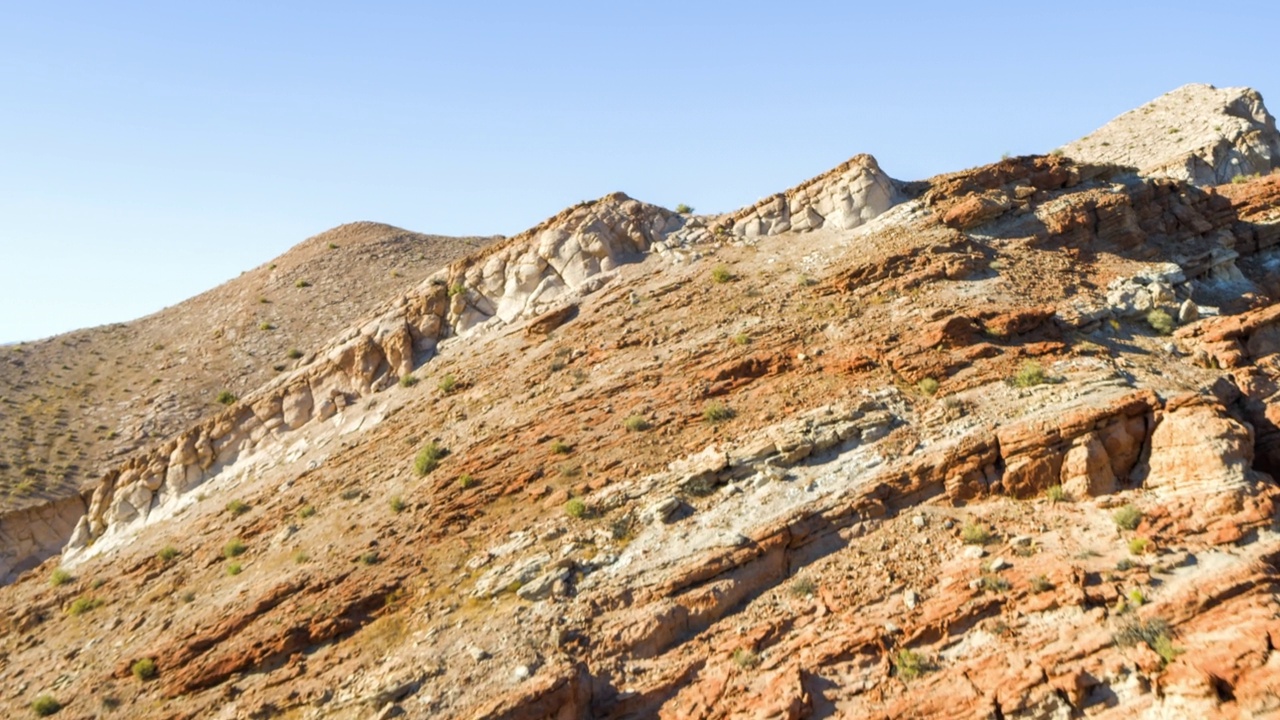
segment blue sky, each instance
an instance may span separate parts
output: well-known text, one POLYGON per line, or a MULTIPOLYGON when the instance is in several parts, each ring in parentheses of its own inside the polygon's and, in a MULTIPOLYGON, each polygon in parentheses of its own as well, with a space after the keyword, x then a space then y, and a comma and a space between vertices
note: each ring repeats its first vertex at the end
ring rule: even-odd
POLYGON ((684 201, 702 211, 727 211, 816 175, 857 153, 870 152, 895 178, 916 179, 1017 154, 1044 152, 1096 128, 1112 117, 1189 81, 1280 92, 1280 68, 1268 38, 1280 15, 1269 3, 1070 3, 899 3, 865 7, 850 2, 480 2, 463 3, 218 2, 214 3, 0 3, 0 342, 39 338, 71 329, 136 318, 201 292, 268 260, 309 236, 346 221, 373 220, 438 234, 515 234, 575 202, 617 190, 669 207, 684 201))

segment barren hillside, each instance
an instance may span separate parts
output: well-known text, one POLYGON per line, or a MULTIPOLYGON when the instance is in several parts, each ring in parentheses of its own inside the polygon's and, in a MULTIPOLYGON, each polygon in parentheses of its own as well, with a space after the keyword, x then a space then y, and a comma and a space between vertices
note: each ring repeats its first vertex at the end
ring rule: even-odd
MULTIPOLYGON (((450 263, 224 407, 158 438, 105 472, 62 552, 0 590, 0 708, 20 718, 40 701, 63 717, 246 718, 880 718, 1269 717, 1280 711, 1280 546, 1274 474, 1280 466, 1280 179, 1269 165, 1238 182, 1196 184, 1144 171, 1148 161, 1086 162, 1067 154, 1012 159, 915 183, 895 182, 863 155, 812 181, 727 216, 685 216, 617 194, 567 209, 539 226, 450 263)), ((1185 113, 1218 111, 1208 99, 1185 113)))

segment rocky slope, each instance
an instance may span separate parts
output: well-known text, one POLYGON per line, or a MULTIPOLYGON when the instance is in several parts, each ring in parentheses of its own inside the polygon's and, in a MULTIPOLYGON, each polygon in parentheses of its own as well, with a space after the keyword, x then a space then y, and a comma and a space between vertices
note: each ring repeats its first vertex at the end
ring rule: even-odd
POLYGON ((724 217, 683 216, 617 194, 569 209, 535 228, 451 264, 224 411, 159 441, 114 467, 99 484, 66 552, 1 589, 0 706, 17 718, 45 695, 68 717, 517 718, 642 717, 1263 717, 1280 711, 1277 490, 1273 475, 1280 461, 1280 176, 1209 186, 1061 156, 1018 158, 918 183, 893 182, 865 155, 803 186, 724 217))
POLYGON ((241 395, 304 362, 334 336, 389 297, 417 284, 425 275, 494 239, 427 236, 376 223, 353 223, 310 238, 278 258, 194 298, 141 319, 0 348, 0 578, 36 550, 56 551, 87 507, 79 494, 116 466, 224 407, 216 401, 221 393, 241 395))

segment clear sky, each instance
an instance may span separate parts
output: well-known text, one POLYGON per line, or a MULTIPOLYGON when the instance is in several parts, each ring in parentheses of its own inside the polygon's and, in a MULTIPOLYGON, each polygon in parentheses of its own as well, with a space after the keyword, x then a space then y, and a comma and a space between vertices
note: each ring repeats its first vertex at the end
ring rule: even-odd
POLYGON ((670 208, 681 201, 706 212, 731 210, 818 174, 857 153, 870 152, 893 177, 912 180, 993 161, 1003 154, 1044 153, 1185 82, 1252 86, 1265 94, 1280 91, 1273 36, 1280 13, 1274 2, 1043 3, 668 2, 664 1, 504 2, 21 2, 0 0, 0 342, 39 338, 70 329, 137 318, 207 289, 282 253, 308 236, 348 221, 374 220, 436 234, 515 234, 575 202, 617 190, 670 208))

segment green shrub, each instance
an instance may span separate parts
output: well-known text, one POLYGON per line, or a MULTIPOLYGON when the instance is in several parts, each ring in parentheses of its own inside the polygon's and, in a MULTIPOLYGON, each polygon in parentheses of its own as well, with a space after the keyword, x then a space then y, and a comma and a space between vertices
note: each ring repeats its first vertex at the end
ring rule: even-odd
POLYGON ((735 276, 726 265, 721 264, 715 266, 712 270, 711 277, 714 282, 722 284, 727 283, 733 280, 735 276))
POLYGON ((451 285, 448 291, 448 296, 451 298, 466 292, 466 286, 459 282, 451 285))
POLYGON ((263 321, 259 326, 260 330, 267 331, 271 330, 276 327, 269 322, 263 321))
POLYGON ((966 544, 979 545, 983 545, 990 541, 992 536, 990 532, 985 526, 971 522, 966 522, 962 528, 961 533, 961 539, 966 544))
POLYGON ((588 510, 585 502, 578 498, 571 498, 564 506, 566 514, 574 518, 582 518, 586 516, 588 510))
POLYGON ((1064 487, 1058 483, 1047 488, 1045 494, 1046 498, 1051 502, 1056 503, 1068 501, 1068 497, 1064 487))
POLYGON ((759 655, 750 649, 738 648, 733 653, 732 658, 735 664, 740 668, 745 670, 754 668, 759 665, 760 661, 759 655))
POLYGON ((1147 552, 1151 544, 1147 538, 1139 537, 1134 537, 1128 543, 1128 549, 1131 554, 1136 555, 1141 555, 1147 552))
POLYGON ((154 678, 157 674, 157 667, 155 661, 150 658, 144 658, 135 662, 131 667, 131 671, 135 678, 141 681, 146 681, 154 678))
POLYGON ((799 577, 793 581, 790 587, 791 594, 797 597, 806 597, 814 595, 817 590, 817 584, 810 577, 799 577))
POLYGON ((299 509, 297 515, 299 519, 305 519, 314 516, 317 512, 314 505, 308 504, 299 509))
POLYGON ((718 401, 713 401, 704 408, 703 416, 705 421, 709 423, 719 423, 733 418, 736 414, 736 412, 723 403, 718 401))
POLYGON ((1127 596, 1129 603, 1135 607, 1139 607, 1143 605, 1147 602, 1147 598, 1140 588, 1135 588, 1128 593, 1127 596))
POLYGON ((1173 646, 1171 628, 1168 622, 1157 617, 1144 621, 1131 615, 1113 635, 1113 639, 1118 646, 1127 647, 1143 643, 1159 655, 1165 663, 1170 662, 1185 651, 1173 646))
POLYGON ((448 451, 433 440, 422 448, 415 458, 414 467, 419 476, 424 476, 428 474, 438 467, 440 460, 446 456, 448 451))
POLYGON ((738 345, 743 346, 750 344, 751 340, 750 336, 746 332, 736 334, 733 338, 733 342, 738 345))
POLYGON ((328 249, 338 249, 339 246, 335 243, 332 242, 328 243, 328 249))
POLYGON ((631 415, 626 418, 623 423, 626 430, 632 432, 639 432, 649 429, 651 426, 648 420, 643 415, 631 415))
POLYGON ((44 717, 52 715, 62 709, 61 703, 51 695, 46 694, 38 697, 33 701, 31 706, 32 710, 37 716, 44 717))
POLYGON ((177 558, 180 554, 179 550, 175 547, 171 545, 166 545, 157 553, 157 557, 163 562, 167 563, 177 558))
POLYGON ((225 511, 233 517, 238 517, 246 513, 250 510, 250 506, 246 503, 238 499, 234 499, 225 506, 225 511))
POLYGON ((299 288, 303 288, 310 287, 311 283, 304 279, 300 279, 295 282, 295 287, 299 288))
POLYGON ((79 616, 101 606, 103 602, 101 599, 88 596, 81 596, 75 600, 68 606, 67 613, 72 616, 79 616))
POLYGON ((453 392, 457 386, 457 378, 452 374, 446 374, 437 383, 438 388, 442 393, 447 395, 453 392))
POLYGON ((56 587, 68 584, 74 580, 74 578, 69 572, 64 569, 59 567, 54 570, 51 574, 49 580, 49 585, 56 587))
POLYGON ((303 355, 302 351, 296 348, 291 348, 287 353, 287 357, 290 359, 300 359, 303 355))
POLYGON ((464 473, 458 477, 457 482, 458 487, 465 490, 473 487, 479 483, 477 481, 473 476, 468 473, 464 473))
POLYGON ((379 554, 376 550, 369 550, 359 556, 359 562, 365 565, 373 565, 378 563, 380 559, 379 554))
POLYGON ((407 503, 398 495, 392 497, 389 502, 390 508, 393 512, 398 514, 402 512, 407 508, 407 503))
POLYGON ((894 671, 894 675, 905 681, 913 680, 919 677, 931 668, 923 655, 906 648, 902 648, 892 656, 891 661, 894 671))
POLYGON ((933 396, 939 388, 939 382, 935 379, 931 377, 927 377, 918 382, 918 388, 925 396, 933 396))
POLYGON ((1021 388, 1025 388, 1047 383, 1047 377, 1043 368, 1037 361, 1031 360, 1027 360, 1021 366, 1013 381, 1015 386, 1021 388))
POLYGON ((310 556, 305 550, 296 550, 292 556, 293 560, 296 564, 305 564, 310 561, 310 556))
POLYGON ((694 208, 684 203, 680 203, 675 207, 675 212, 679 214, 690 214, 694 212, 694 208))
POLYGON ((222 390, 216 397, 217 402, 224 405, 229 406, 235 403, 238 399, 236 395, 227 390, 222 390))
POLYGON ((1146 316, 1146 321, 1151 328, 1161 335, 1168 335, 1172 333, 1175 327, 1175 322, 1173 318, 1169 313, 1162 309, 1157 308, 1150 311, 1146 316))
POLYGON ((558 439, 553 441, 550 447, 550 451, 554 454, 559 455, 564 455, 569 454, 572 450, 571 446, 561 440, 558 439))
POLYGON ((238 538, 234 538, 224 545, 223 552, 224 557, 228 559, 242 555, 247 549, 246 544, 238 538))
POLYGON ((231 576, 239 575, 243 569, 241 562, 231 562, 226 567, 226 573, 231 576))
POLYGON ((1138 508, 1131 504, 1128 504, 1114 511, 1112 518, 1116 525, 1123 530, 1132 530, 1136 529, 1142 520, 1143 514, 1138 508))
POLYGON ((1011 589, 1011 585, 1009 581, 998 575, 992 573, 988 573, 981 576, 980 581, 980 586, 982 590, 995 593, 1005 592, 1011 589))
POLYGON ((412 387, 418 383, 418 378, 412 374, 407 374, 400 377, 399 384, 401 387, 408 388, 412 387))

